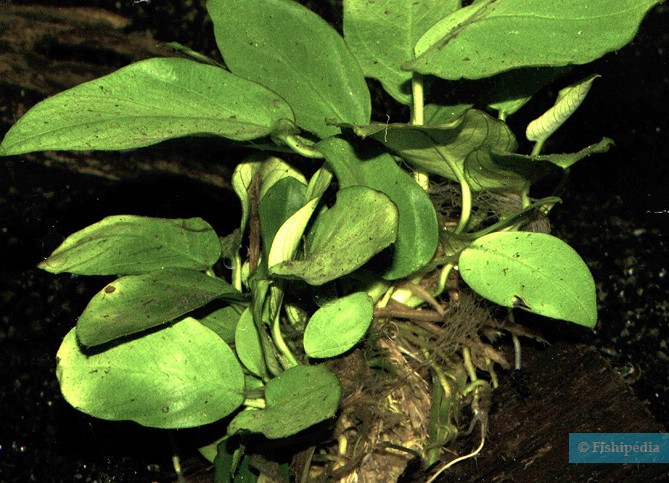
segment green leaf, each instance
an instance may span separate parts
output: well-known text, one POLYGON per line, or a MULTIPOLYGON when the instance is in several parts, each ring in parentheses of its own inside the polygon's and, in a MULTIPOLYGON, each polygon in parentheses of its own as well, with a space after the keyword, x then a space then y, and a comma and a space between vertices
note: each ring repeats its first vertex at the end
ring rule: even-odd
POLYGON ((224 260, 234 260, 240 250, 243 239, 243 235, 240 229, 236 228, 229 234, 223 237, 220 237, 221 247, 221 253, 220 258, 224 260))
POLYGON ((518 111, 522 107, 540 90, 568 71, 568 67, 533 67, 531 68, 520 68, 498 74, 485 83, 485 101, 490 108, 500 111, 504 119, 518 111))
POLYGON ((367 0, 345 0, 343 26, 345 40, 360 64, 366 76, 378 79, 389 94, 399 102, 407 105, 411 103, 411 73, 401 69, 402 65, 414 58, 414 47, 419 38, 439 20, 456 10, 460 7, 460 0, 380 0, 371 2, 367 0))
POLYGON ((289 369, 267 383, 265 390, 266 408, 262 410, 249 410, 239 413, 228 426, 228 433, 232 434, 243 431, 261 433, 270 439, 283 438, 297 433, 311 426, 334 416, 338 408, 341 392, 341 388, 336 375, 323 365, 310 366, 300 365, 289 369))
POLYGON ((206 5, 213 22, 217 44, 229 69, 239 76, 258 82, 281 95, 294 110, 298 125, 322 138, 339 133, 339 128, 326 124, 326 120, 362 124, 369 122, 371 107, 369 92, 362 71, 340 35, 320 17, 303 6, 291 0, 210 0, 206 5))
POLYGON ((549 138, 576 110, 584 100, 594 81, 600 75, 592 75, 577 83, 560 90, 555 105, 538 118, 529 123, 526 130, 526 136, 528 140, 542 142, 549 138))
POLYGON ((464 281, 475 291, 484 297, 502 306, 519 308, 548 317, 565 320, 591 328, 595 326, 597 319, 597 305, 594 280, 587 266, 578 254, 568 245, 556 237, 542 233, 524 232, 497 232, 479 238, 461 253, 459 261, 459 270, 464 281))
POLYGON ((230 414, 243 402, 244 376, 233 352, 221 338, 194 319, 187 318, 167 328, 121 344, 99 353, 86 354, 79 348, 75 328, 67 334, 57 353, 57 375, 63 395, 72 406, 92 416, 108 420, 131 420, 143 425, 158 428, 181 428, 198 426, 214 422, 230 414))
POLYGON ((323 153, 333 169, 342 188, 359 185, 368 187, 387 195, 397 207, 399 216, 397 238, 391 266, 382 274, 385 279, 398 279, 408 276, 425 266, 433 257, 437 247, 439 234, 439 226, 434 206, 426 192, 405 172, 401 169, 390 155, 384 152, 365 153, 361 156, 348 141, 337 138, 329 138, 317 144, 317 148, 323 153))
POLYGON ((242 301, 245 297, 226 282, 218 278, 208 276, 196 270, 182 269, 166 269, 145 274, 124 276, 110 283, 92 298, 77 322, 77 335, 81 344, 87 347, 95 346, 169 322, 216 299, 232 301, 242 301))
POLYGON ((281 263, 292 259, 295 255, 300 245, 305 230, 313 214, 320 202, 320 196, 312 199, 308 202, 281 225, 274 238, 268 257, 268 267, 272 267, 281 263))
POLYGON ((274 237, 268 256, 268 266, 273 266, 293 258, 299 247, 305 230, 313 214, 318 207, 322 196, 330 185, 332 178, 330 171, 322 167, 311 178, 305 192, 304 197, 305 203, 280 226, 274 237))
POLYGON ((568 168, 577 162, 594 154, 606 153, 614 143, 610 138, 604 138, 598 143, 587 147, 575 153, 539 155, 526 155, 504 152, 491 152, 489 157, 473 160, 465 165, 477 174, 470 176, 473 180, 472 189, 480 189, 480 186, 487 186, 489 190, 495 187, 510 186, 510 181, 517 178, 535 182, 559 168, 564 169, 568 168))
POLYGON ((487 190, 492 191, 524 190, 528 183, 533 183, 553 173, 558 173, 590 155, 607 152, 613 144, 613 141, 604 137, 599 143, 587 147, 575 153, 540 155, 527 155, 491 150, 477 150, 468 155, 464 164, 464 174, 472 190, 477 191, 487 190))
POLYGON ((189 57, 197 62, 214 66, 227 70, 224 65, 200 53, 195 51, 188 47, 178 42, 166 42, 161 44, 162 45, 182 54, 189 57))
POLYGON ((213 483, 256 483, 259 478, 254 469, 251 468, 249 455, 244 450, 244 446, 240 443, 238 438, 232 438, 226 437, 214 445, 214 452, 215 458, 212 458, 214 465, 214 476, 213 483))
POLYGON ((291 177, 306 185, 306 180, 304 176, 290 165, 279 158, 272 156, 251 156, 243 162, 237 165, 232 176, 232 185, 235 192, 240 200, 242 209, 242 220, 240 226, 241 233, 245 230, 250 211, 250 201, 248 191, 255 175, 259 173, 260 179, 260 191, 259 193, 261 200, 270 188, 277 182, 286 177, 291 177))
POLYGON ((0 155, 13 155, 42 150, 122 150, 147 146, 169 139, 194 135, 215 135, 239 141, 262 137, 270 134, 275 123, 283 118, 294 119, 291 109, 279 96, 258 84, 238 77, 220 68, 179 58, 157 58, 134 63, 106 76, 80 85, 42 101, 25 114, 7 133, 0 147, 0 155))
POLYGON ((37 266, 51 273, 67 272, 82 275, 109 275, 138 274, 166 268, 189 268, 203 270, 210 268, 218 261, 221 250, 221 244, 215 232, 209 224, 200 218, 180 219, 170 219, 152 218, 129 215, 110 216, 71 235, 46 259, 37 266))
POLYGON ((261 199, 259 205, 258 210, 260 221, 261 234, 264 246, 265 254, 268 255, 274 239, 280 227, 295 213, 304 205, 307 185, 291 177, 287 177, 280 180, 271 187, 261 199))
POLYGON ((430 104, 426 104, 424 108, 424 125, 429 125, 436 126, 450 123, 461 116, 474 106, 471 104, 444 105, 430 104))
POLYGON ((264 379, 269 377, 267 370, 262 343, 250 309, 246 309, 242 314, 237 325, 235 335, 235 350, 242 364, 252 373, 264 379))
POLYGON ((307 355, 316 358, 325 358, 337 356, 347 351, 360 341, 367 331, 373 318, 373 300, 364 292, 357 292, 326 304, 317 310, 309 321, 304 333, 304 348, 307 355))
POLYGON ((307 254, 304 260, 290 260, 270 267, 270 272, 277 275, 300 278, 313 285, 320 285, 350 273, 360 267, 376 254, 394 242, 397 236, 398 213, 395 205, 386 195, 366 187, 354 186, 340 190, 337 195, 337 200, 334 206, 325 212, 321 213, 316 220, 311 243, 307 247, 307 254))
POLYGON ((305 200, 309 201, 316 198, 320 198, 324 194, 331 183, 333 176, 329 169, 322 165, 310 179, 305 196, 305 200))
POLYGON ((640 23, 647 11, 663 0, 593 0, 586 2, 582 0, 567 0, 556 2, 541 0, 481 0, 455 12, 437 23, 423 35, 416 45, 417 58, 403 65, 407 69, 451 80, 463 78, 478 79, 520 67, 564 66, 571 64, 585 64, 626 45, 635 36, 640 23))
POLYGON ((512 192, 504 203, 496 208, 501 219, 490 225, 486 223, 483 229, 481 225, 485 215, 477 213, 475 218, 471 218, 470 226, 477 231, 465 234, 457 234, 449 230, 442 231, 441 242, 444 252, 448 256, 455 255, 467 247, 474 241, 486 235, 496 232, 500 232, 515 226, 525 226, 532 221, 537 215, 541 216, 545 207, 551 207, 563 201, 558 197, 551 196, 539 199, 522 209, 521 194, 512 192))
POLYGON ((280 364, 280 356, 273 343, 266 335, 266 327, 272 327, 276 320, 277 321, 282 307, 283 299, 283 290, 265 278, 261 278, 263 270, 262 265, 250 281, 251 291, 251 304, 250 306, 253 320, 257 329, 257 333, 261 335, 260 340, 265 361, 265 365, 271 374, 277 375, 281 373, 283 369, 280 364))
POLYGON ((464 176, 468 183, 472 191, 520 191, 526 188, 533 177, 539 178, 545 176, 554 167, 551 165, 536 163, 528 173, 515 171, 511 169, 505 169, 494 162, 494 154, 488 149, 480 149, 474 151, 467 156, 464 163, 464 176))
POLYGON ((241 310, 232 306, 224 306, 213 311, 199 318, 200 322, 208 328, 216 333, 228 344, 234 344, 236 327, 240 318, 241 310))
MULTIPOLYGON (((513 134, 505 123, 493 118, 479 110, 469 109, 456 119, 439 125, 418 126, 407 124, 391 124, 373 123, 367 126, 353 126, 354 132, 363 137, 370 136, 397 153, 408 162, 424 171, 457 181, 456 171, 463 173, 465 169, 465 162, 470 155, 478 151, 487 152, 492 150, 503 152, 515 150, 517 145, 513 134)), ((470 177, 476 171, 470 170, 470 177)))

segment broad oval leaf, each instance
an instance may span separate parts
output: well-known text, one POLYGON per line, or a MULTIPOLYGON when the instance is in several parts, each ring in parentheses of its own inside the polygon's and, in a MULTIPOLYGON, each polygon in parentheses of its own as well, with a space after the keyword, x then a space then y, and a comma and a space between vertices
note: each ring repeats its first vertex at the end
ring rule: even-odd
POLYGON ((308 356, 316 358, 325 358, 337 356, 347 351, 360 341, 367 331, 373 318, 373 300, 364 292, 358 292, 335 300, 324 305, 315 312, 309 321, 304 333, 304 338, 303 342, 305 351, 308 356))
POLYGON ((462 251, 459 261, 459 270, 464 281, 475 291, 484 297, 502 306, 519 308, 548 317, 564 320, 591 328, 595 326, 597 319, 597 304, 594 280, 586 264, 571 247, 559 239, 548 234, 528 232, 498 232, 481 237, 462 251))
POLYGON ((180 219, 153 218, 129 215, 119 215, 108 217, 71 235, 46 259, 37 266, 51 273, 67 272, 82 275, 115 275, 138 274, 166 268, 189 268, 203 270, 210 268, 218 261, 221 253, 221 244, 216 233, 208 223, 200 218, 180 219))
POLYGON ((299 260, 289 260, 270 267, 270 272, 276 275, 302 279, 313 285, 320 285, 350 273, 359 268, 376 254, 393 243, 397 236, 398 214, 395 204, 383 193, 361 186, 353 186, 338 191, 336 202, 332 208, 320 214, 316 220, 311 241, 308 245, 306 258, 299 260))
POLYGON ((215 135, 238 141, 253 139, 269 135, 277 122, 282 118, 294 119, 292 111, 280 96, 258 84, 236 76, 220 68, 185 59, 171 58, 157 58, 134 63, 102 78, 87 82, 40 102, 27 113, 9 130, 0 146, 0 155, 12 155, 41 150, 122 150, 147 146, 169 139, 193 135, 215 135))
POLYGON ((329 138, 317 144, 317 148, 323 153, 335 172, 341 187, 360 185, 365 186, 386 194, 398 208, 398 227, 397 238, 391 266, 383 273, 383 277, 390 280, 406 277, 424 267, 433 257, 437 247, 440 230, 434 206, 428 195, 407 173, 402 170, 388 153, 365 153, 364 160, 357 154, 352 144, 341 138, 329 138))
POLYGON ((326 124, 326 120, 359 124, 369 123, 371 107, 369 92, 362 71, 340 35, 320 17, 303 6, 291 0, 210 0, 206 5, 213 22, 217 44, 228 67, 233 73, 266 86, 283 97, 294 110, 297 124, 302 128, 322 138, 339 133, 339 127, 326 124))
POLYGON ((520 67, 543 66, 563 66, 571 64, 585 64, 622 47, 633 38, 646 12, 663 0, 589 0, 564 0, 559 2, 540 0, 481 0, 455 12, 437 23, 423 35, 416 45, 417 58, 404 65, 407 69, 452 80, 463 78, 478 79, 520 67))
POLYGON ((250 309, 246 309, 242 314, 237 325, 235 333, 235 350, 241 362, 251 373, 262 378, 267 378, 268 374, 261 340, 250 309))
POLYGON ((77 322, 77 335, 81 344, 87 347, 95 346, 172 321, 218 298, 230 301, 242 301, 245 297, 224 280, 206 275, 196 270, 182 269, 167 269, 139 275, 128 275, 111 282, 92 298, 77 322))
POLYGON ((267 383, 265 390, 266 408, 261 410, 249 410, 241 412, 232 420, 228 427, 228 433, 233 434, 245 431, 255 433, 261 433, 269 439, 283 438, 297 433, 334 416, 338 408, 341 395, 341 387, 337 376, 324 365, 307 366, 299 365, 289 369, 267 383))
POLYGON ((366 76, 378 79, 389 94, 402 104, 411 104, 411 73, 404 70, 400 66, 414 58, 414 47, 419 38, 439 20, 459 8, 461 0, 382 0, 371 2, 367 0, 344 0, 343 30, 345 39, 361 66, 366 76))
POLYGON ((73 407, 92 416, 108 420, 131 420, 143 425, 158 428, 186 428, 212 423, 228 415, 240 406, 244 397, 244 374, 233 352, 221 338, 194 319, 188 317, 174 325, 98 353, 85 354, 77 343, 76 329, 72 329, 65 337, 57 353, 57 375, 63 395, 73 407))

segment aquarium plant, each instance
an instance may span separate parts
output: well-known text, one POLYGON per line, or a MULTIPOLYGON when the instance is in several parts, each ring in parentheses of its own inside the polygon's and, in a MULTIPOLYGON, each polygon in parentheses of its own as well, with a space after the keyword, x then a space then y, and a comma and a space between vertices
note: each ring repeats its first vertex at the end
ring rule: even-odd
POLYGON ((226 139, 237 161, 230 181, 242 207, 237 230, 219 234, 202 218, 160 219, 131 214, 108 217, 67 237, 38 267, 50 272, 114 277, 96 293, 58 349, 56 370, 64 398, 76 409, 106 420, 131 420, 151 428, 188 428, 219 423, 220 438, 200 450, 214 463, 217 481, 250 481, 260 478, 342 478, 352 473, 381 474, 386 482, 399 476, 410 458, 418 458, 434 478, 452 463, 477 453, 484 445, 496 368, 510 366, 492 344, 491 333, 524 334, 520 327, 494 318, 484 299, 507 309, 507 318, 517 309, 545 316, 546 325, 565 321, 593 329, 597 321, 595 283, 584 261, 564 242, 550 234, 546 216, 558 202, 564 177, 573 163, 608 150, 613 142, 605 137, 573 153, 544 152, 546 142, 579 106, 598 77, 594 72, 565 86, 564 75, 630 43, 645 15, 659 0, 474 0, 344 0, 342 32, 294 0, 209 0, 207 6, 222 59, 211 59, 174 43, 175 57, 143 60, 44 100, 28 111, 6 134, 0 148, 2 157, 46 150, 133 150, 183 136, 226 139), (560 90, 551 107, 517 134, 506 121, 548 85, 560 90), (474 451, 454 459, 442 448, 471 431, 474 451), (369 86, 387 102, 373 112, 369 86))

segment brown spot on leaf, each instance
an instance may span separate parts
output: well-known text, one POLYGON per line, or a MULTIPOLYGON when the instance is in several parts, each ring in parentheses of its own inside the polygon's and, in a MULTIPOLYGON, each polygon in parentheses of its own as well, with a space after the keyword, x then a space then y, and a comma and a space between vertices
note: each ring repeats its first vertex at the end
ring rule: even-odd
POLYGON ((110 284, 111 285, 107 285, 104 289, 104 292, 108 294, 115 292, 116 288, 116 287, 110 284))

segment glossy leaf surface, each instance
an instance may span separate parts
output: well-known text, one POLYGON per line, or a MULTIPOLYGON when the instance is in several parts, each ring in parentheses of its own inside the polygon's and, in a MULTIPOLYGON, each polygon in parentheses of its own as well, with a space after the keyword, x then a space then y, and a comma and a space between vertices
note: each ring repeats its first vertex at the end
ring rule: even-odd
POLYGON ((519 308, 544 316, 568 321, 591 328, 595 326, 597 319, 597 304, 594 281, 586 264, 569 245, 557 238, 543 233, 521 232, 497 232, 480 238, 467 247, 460 255, 459 268, 462 278, 472 289, 484 297, 502 306, 519 308))
POLYGON ((491 152, 489 157, 478 159, 478 170, 476 176, 471 178, 477 180, 471 186, 476 189, 483 185, 492 187, 498 179, 500 184, 506 183, 515 178, 534 182, 559 168, 564 170, 579 161, 585 159, 594 154, 606 153, 614 144, 611 139, 603 138, 599 143, 588 146, 574 153, 536 155, 536 156, 504 152, 491 152))
POLYGON ((362 339, 370 325, 373 317, 373 301, 365 292, 358 292, 353 294, 337 299, 320 307, 312 316, 304 332, 304 348, 307 355, 316 358, 325 358, 332 357, 342 354, 350 349, 362 339))
POLYGON ((107 420, 131 420, 143 425, 158 428, 186 428, 212 423, 232 413, 243 402, 244 376, 233 352, 221 338, 194 319, 188 317, 172 326, 94 354, 84 354, 77 343, 75 328, 67 334, 57 354, 57 374, 64 397, 73 407, 90 415, 107 420))
MULTIPOLYGON (((498 188, 496 180, 491 187, 477 179, 479 155, 488 156, 491 150, 502 152, 514 151, 517 145, 513 134, 505 123, 493 118, 480 110, 470 109, 453 120, 437 125, 416 126, 408 124, 390 124, 374 123, 370 125, 353 127, 354 132, 363 137, 370 136, 397 153, 408 162, 426 172, 436 174, 452 180, 458 180, 457 172, 464 174, 470 182, 481 185, 486 188, 498 188)), ((511 181, 522 183, 522 179, 515 179, 511 181)))
POLYGON ((592 75, 587 78, 575 84, 562 89, 559 93, 555 105, 538 118, 529 123, 526 130, 526 136, 528 140, 542 142, 549 138, 578 108, 584 100, 594 81, 599 75, 592 75))
POLYGON ((287 370, 267 383, 265 390, 266 408, 261 410, 249 410, 241 412, 233 419, 228 427, 228 432, 232 434, 242 431, 262 434, 270 439, 283 438, 297 433, 311 426, 334 416, 338 408, 341 394, 341 388, 336 375, 323 365, 308 366, 300 365, 287 370))
POLYGON ((235 335, 235 350, 242 364, 252 373, 257 376, 264 378, 268 377, 262 345, 259 333, 253 319, 252 310, 246 309, 242 314, 237 325, 235 335))
POLYGON ((622 47, 633 38, 646 12, 662 0, 589 0, 564 0, 559 2, 540 0, 481 0, 455 12, 437 23, 420 38, 416 45, 417 58, 405 64, 405 68, 425 74, 432 74, 445 79, 479 79, 516 68, 536 66, 563 66, 571 64, 585 64, 622 47))
POLYGON ((398 210, 398 225, 397 238, 391 266, 382 274, 385 279, 396 279, 408 276, 426 265, 433 257, 437 247, 439 231, 436 213, 432 202, 427 194, 406 172, 401 169, 389 154, 380 152, 366 153, 362 160, 355 151, 354 146, 344 139, 330 138, 319 143, 317 147, 323 153, 335 172, 341 187, 356 186, 365 186, 386 194, 396 206, 398 210))
POLYGON ((221 251, 221 245, 217 235, 210 225, 200 218, 180 219, 151 218, 129 215, 110 216, 71 235, 45 260, 37 266, 51 273, 67 272, 82 275, 119 275, 144 273, 165 268, 188 268, 204 270, 212 266, 218 261, 221 251))
POLYGON ((176 319, 218 298, 231 301, 244 301, 244 296, 222 279, 208 276, 196 270, 180 269, 166 269, 145 274, 124 276, 110 283, 93 297, 77 322, 77 335, 81 344, 87 347, 103 344, 121 337, 136 333, 176 319))
POLYGON ((308 245, 306 257, 300 260, 290 260, 270 267, 270 271, 277 275, 303 279, 313 285, 320 285, 350 273, 360 267, 376 254, 394 242, 397 236, 398 213, 395 205, 386 195, 365 187, 355 186, 340 190, 337 195, 337 200, 334 206, 320 215, 316 220, 311 241, 308 245))
POLYGON ((306 185, 306 180, 301 173, 280 158, 272 156, 252 156, 236 166, 232 176, 232 185, 235 192, 240 200, 242 209, 242 220, 240 226, 240 231, 244 233, 250 212, 250 204, 249 189, 253 181, 254 176, 258 175, 260 178, 259 198, 261 199, 274 184, 280 180, 287 177, 292 177, 306 185))
POLYGON ((282 96, 294 110, 298 126, 322 138, 339 133, 339 128, 326 124, 326 120, 362 124, 369 122, 371 107, 369 93, 362 71, 340 35, 320 17, 305 7, 291 0, 210 0, 206 5, 213 22, 217 44, 229 69, 235 74, 262 84, 282 96))
POLYGON ((281 119, 294 119, 292 110, 278 95, 256 83, 238 77, 220 68, 185 59, 173 58, 158 58, 137 62, 101 78, 87 82, 42 101, 25 114, 7 133, 0 147, 0 155, 13 155, 42 150, 123 150, 147 146, 178 137, 198 135, 215 135, 238 141, 258 138, 271 134, 274 124, 281 119))
POLYGON ((363 0, 345 0, 343 27, 345 39, 361 66, 366 76, 378 79, 389 94, 400 103, 411 104, 411 73, 400 67, 414 58, 414 47, 419 38, 439 20, 460 7, 460 0, 379 0, 375 1, 363 0))
POLYGON ((261 232, 265 254, 268 255, 276 234, 281 226, 295 213, 305 204, 305 197, 307 185, 291 177, 286 177, 274 184, 261 199, 258 208, 261 232))
POLYGON ((216 309, 200 317, 199 321, 208 328, 216 333, 228 344, 234 344, 236 327, 240 318, 241 310, 232 306, 225 306, 216 309))

